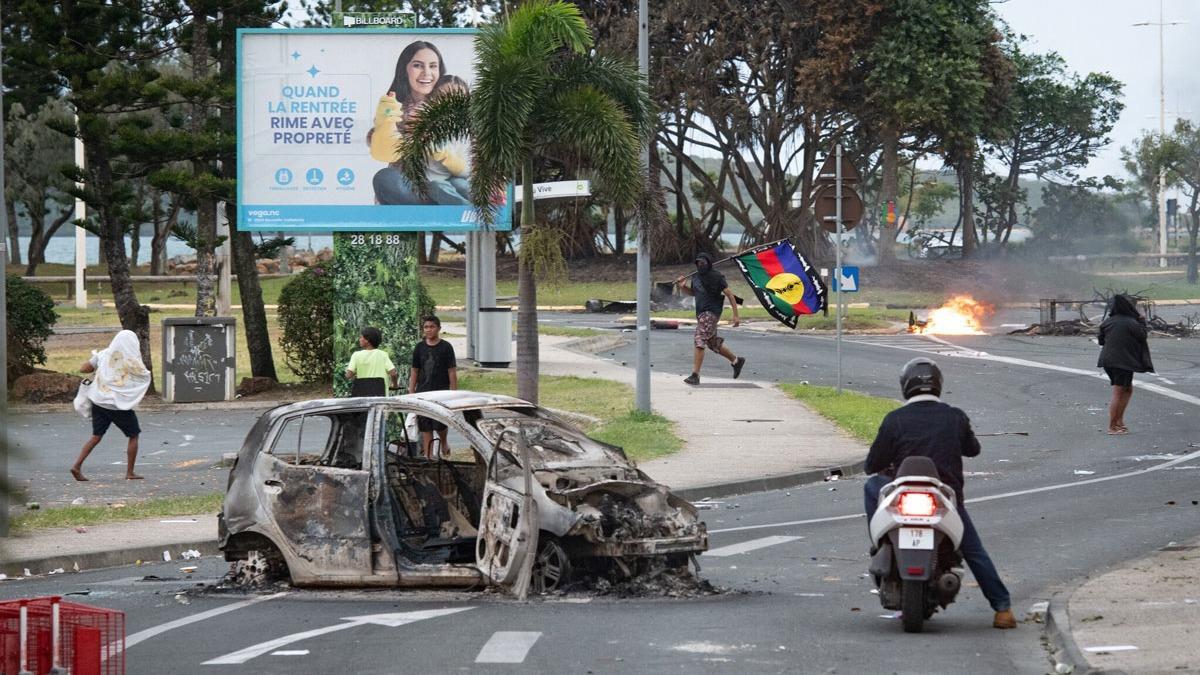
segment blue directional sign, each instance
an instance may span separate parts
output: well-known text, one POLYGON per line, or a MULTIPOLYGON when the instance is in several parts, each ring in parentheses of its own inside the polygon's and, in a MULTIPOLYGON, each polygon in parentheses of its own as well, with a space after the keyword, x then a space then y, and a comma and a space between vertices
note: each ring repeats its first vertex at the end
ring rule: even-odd
POLYGON ((859 292, 859 286, 860 268, 856 266, 844 266, 841 268, 841 274, 835 274, 831 280, 831 290, 836 292, 840 288, 841 292, 859 292))

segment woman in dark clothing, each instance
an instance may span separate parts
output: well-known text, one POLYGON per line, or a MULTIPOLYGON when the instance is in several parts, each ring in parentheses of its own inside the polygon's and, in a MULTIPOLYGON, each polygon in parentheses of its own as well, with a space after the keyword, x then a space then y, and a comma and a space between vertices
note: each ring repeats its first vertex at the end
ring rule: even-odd
POLYGON ((1105 369, 1112 385, 1112 397, 1109 408, 1109 434, 1124 434, 1128 432, 1123 416, 1133 391, 1133 372, 1154 372, 1147 340, 1145 319, 1137 310, 1135 301, 1127 295, 1117 293, 1111 301, 1108 316, 1100 325, 1098 342, 1102 347, 1097 366, 1105 369))

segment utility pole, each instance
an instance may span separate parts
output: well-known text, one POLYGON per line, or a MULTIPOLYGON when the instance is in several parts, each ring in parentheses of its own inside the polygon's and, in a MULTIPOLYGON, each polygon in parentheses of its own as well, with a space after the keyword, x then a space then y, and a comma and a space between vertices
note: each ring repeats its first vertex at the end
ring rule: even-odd
POLYGON ((836 146, 835 192, 836 208, 835 214, 836 224, 836 238, 835 245, 836 257, 834 274, 836 301, 836 350, 837 372, 836 391, 839 396, 842 392, 842 316, 843 312, 842 303, 842 237, 844 232, 843 213, 843 204, 842 145, 840 141, 836 146))
MULTIPOLYGON (((1165 138, 1165 120, 1166 116, 1165 87, 1164 30, 1165 26, 1179 25, 1185 22, 1164 22, 1163 0, 1159 0, 1159 18, 1157 22, 1140 22, 1132 25, 1137 26, 1157 26, 1158 30, 1159 62, 1159 97, 1160 101, 1159 122, 1159 140, 1165 138)), ((1167 232, 1165 170, 1160 170, 1158 178, 1157 195, 1157 205, 1159 232, 1159 239, 1160 267, 1167 268, 1167 232)))
MULTIPOLYGON (((637 311, 636 342, 637 365, 636 378, 636 407, 639 412, 651 412, 650 392, 650 270, 648 224, 644 217, 639 221, 636 266, 637 289, 636 293, 637 311)), ((639 70, 648 86, 649 74, 648 18, 648 0, 639 0, 638 18, 639 24, 638 42, 639 70)), ((647 172, 646 190, 653 178, 650 174, 649 153, 649 140, 647 140, 641 151, 641 164, 647 172)))
MULTIPOLYGON (((8 395, 7 378, 7 265, 9 254, 5 239, 8 229, 6 204, 0 204, 0 247, 0 337, 0 367, 3 371, 0 375, 0 538, 7 538, 9 531, 8 512, 9 508, 8 477, 8 439, 7 402, 8 395)), ((3 169, 5 157, 3 102, 3 75, 2 71, 3 55, 2 35, 0 38, 0 200, 5 193, 5 178, 3 169)))

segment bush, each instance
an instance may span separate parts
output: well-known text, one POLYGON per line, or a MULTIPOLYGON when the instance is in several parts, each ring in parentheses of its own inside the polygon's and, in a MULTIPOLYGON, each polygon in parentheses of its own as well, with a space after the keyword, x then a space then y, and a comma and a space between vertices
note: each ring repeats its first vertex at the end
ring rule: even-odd
POLYGON ((306 382, 327 382, 332 379, 334 371, 333 334, 333 316, 334 290, 332 277, 324 268, 314 267, 303 272, 284 286, 279 297, 278 313, 282 334, 280 343, 284 350, 286 365, 298 376, 306 382))
POLYGON ((20 277, 9 275, 6 280, 7 294, 7 354, 6 375, 9 382, 33 370, 36 365, 45 364, 44 341, 51 335, 58 316, 54 310, 54 303, 48 295, 38 288, 25 282, 20 277))

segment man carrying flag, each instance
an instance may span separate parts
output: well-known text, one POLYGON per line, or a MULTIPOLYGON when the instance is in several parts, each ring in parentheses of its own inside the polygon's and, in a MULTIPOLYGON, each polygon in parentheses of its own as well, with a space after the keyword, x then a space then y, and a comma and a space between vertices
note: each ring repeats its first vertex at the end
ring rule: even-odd
POLYGON ((799 315, 813 314, 824 309, 827 295, 826 287, 820 277, 796 250, 787 239, 756 247, 738 255, 735 259, 745 278, 768 313, 785 325, 795 329, 799 315))
POLYGON ((724 276, 713 268, 713 260, 710 254, 700 253, 695 260, 697 272, 691 276, 691 284, 687 283, 688 276, 679 276, 675 283, 681 292, 694 296, 697 321, 694 337, 694 362, 692 374, 683 381, 688 385, 699 385, 699 374, 703 361, 706 347, 728 359, 732 366, 734 379, 738 378, 746 361, 745 357, 737 357, 724 343, 724 339, 717 335, 717 325, 722 312, 725 298, 728 298, 733 313, 732 326, 737 327, 740 323, 736 299, 724 276))

